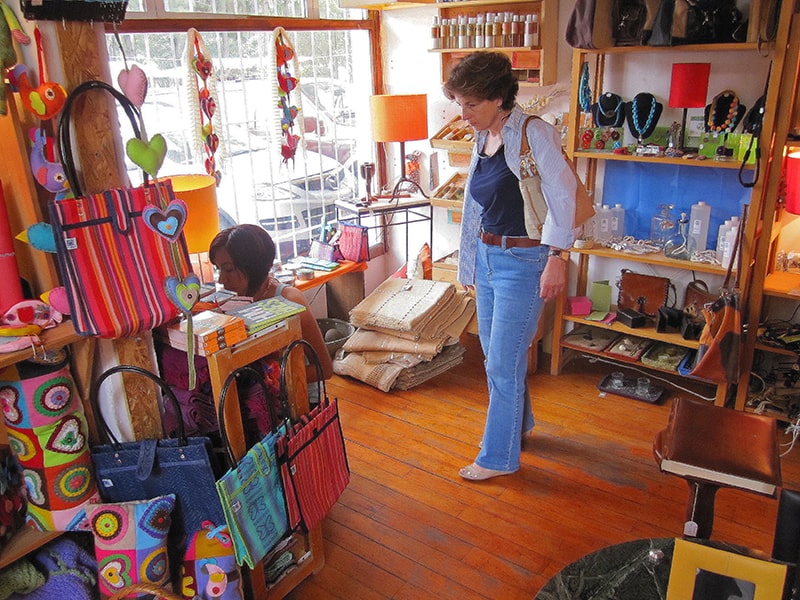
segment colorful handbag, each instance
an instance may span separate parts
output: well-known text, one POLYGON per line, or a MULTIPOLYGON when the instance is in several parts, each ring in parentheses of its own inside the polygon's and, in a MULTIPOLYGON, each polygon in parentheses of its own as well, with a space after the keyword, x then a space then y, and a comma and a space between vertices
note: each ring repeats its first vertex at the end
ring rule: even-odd
POLYGON ((91 455, 101 496, 105 502, 139 501, 172 494, 176 495, 176 501, 170 547, 181 552, 188 538, 195 532, 201 530, 206 521, 223 523, 224 514, 215 490, 216 476, 211 459, 211 445, 208 437, 186 437, 182 418, 178 418, 176 437, 119 442, 106 422, 99 397, 100 386, 111 376, 118 373, 132 373, 144 376, 159 386, 165 401, 172 404, 176 417, 182 415, 177 400, 169 385, 156 375, 140 367, 131 365, 117 365, 101 373, 92 389, 91 401, 99 432, 109 442, 91 447, 91 455))
POLYGON ((289 531, 288 521, 276 456, 276 439, 286 431, 284 424, 266 435, 262 440, 253 445, 238 462, 233 455, 225 425, 225 401, 230 387, 242 373, 249 372, 261 384, 266 402, 270 407, 268 390, 261 374, 251 367, 244 367, 230 373, 223 384, 218 405, 218 418, 224 447, 227 452, 230 468, 215 484, 232 539, 237 565, 245 564, 252 569, 289 531))
POLYGON ((301 526, 306 532, 319 525, 350 482, 350 473, 338 411, 338 400, 328 401, 319 358, 310 343, 302 339, 293 342, 286 348, 281 360, 281 392, 285 413, 291 415, 286 378, 286 365, 292 351, 298 347, 306 350, 305 355, 316 367, 319 387, 320 404, 294 423, 290 429, 277 440, 276 449, 291 527, 295 529, 301 526))
MULTIPOLYGON (((364 262, 370 260, 369 253, 368 227, 351 222, 343 221, 339 223, 341 234, 338 240, 337 245, 339 253, 343 259, 355 262, 364 262)), ((334 261, 338 258, 334 256, 334 261)))
POLYGON ((125 337, 149 330, 189 310, 199 296, 199 280, 191 273, 189 258, 182 230, 187 214, 186 205, 175 197, 169 180, 146 184, 136 188, 120 188, 84 195, 81 190, 71 150, 70 115, 75 99, 90 90, 105 90, 120 102, 138 138, 142 139, 143 124, 137 108, 122 94, 104 82, 91 80, 79 85, 69 96, 60 117, 58 129, 61 160, 74 197, 51 202, 49 206, 55 236, 57 261, 62 282, 67 289, 72 317, 76 331, 81 334, 109 338, 125 337))

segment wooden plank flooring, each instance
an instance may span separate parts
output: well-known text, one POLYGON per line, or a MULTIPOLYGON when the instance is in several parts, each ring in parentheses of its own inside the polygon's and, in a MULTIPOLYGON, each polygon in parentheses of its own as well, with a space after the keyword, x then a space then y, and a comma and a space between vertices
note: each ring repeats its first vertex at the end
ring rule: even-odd
MULTIPOLYGON (((334 376, 328 386, 329 396, 338 397, 353 481, 323 524, 327 565, 290 594, 291 599, 366 599, 531 599, 548 578, 569 562, 606 545, 643 537, 680 536, 688 490, 684 480, 659 473, 652 455, 652 439, 666 423, 673 390, 659 406, 613 396, 600 397, 595 384, 613 367, 576 360, 558 378, 540 371, 530 376, 536 422, 533 435, 524 442, 522 468, 517 474, 479 483, 462 481, 456 470, 474 459, 485 416, 486 388, 479 345, 474 337, 464 336, 468 350, 463 364, 414 390, 384 393, 355 380, 334 376)), ((724 488, 717 494, 714 538, 770 553, 777 507, 777 500, 724 488)), ((782 459, 784 486, 800 490, 800 449, 795 449, 782 459)))

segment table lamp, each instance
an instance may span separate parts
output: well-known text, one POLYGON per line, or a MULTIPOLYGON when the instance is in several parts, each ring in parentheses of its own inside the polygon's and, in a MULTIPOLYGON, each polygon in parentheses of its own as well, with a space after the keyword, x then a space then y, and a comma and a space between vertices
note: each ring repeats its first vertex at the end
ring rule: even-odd
POLYGON ((428 138, 427 118, 427 94, 416 94, 414 95, 375 95, 370 98, 372 133, 373 140, 377 142, 400 142, 401 166, 401 177, 393 188, 392 199, 396 198, 402 184, 407 183, 418 190, 424 197, 428 197, 421 188, 418 183, 407 177, 405 163, 405 142, 428 138))
POLYGON ((785 208, 790 214, 800 215, 800 150, 796 150, 787 154, 786 159, 786 185, 785 208))
POLYGON ((681 127, 678 144, 678 150, 690 150, 684 147, 687 113, 688 108, 705 108, 710 70, 710 63, 674 63, 672 67, 670 94, 668 103, 671 108, 683 108, 681 127))
POLYGON ((170 176, 175 197, 183 201, 187 206, 187 217, 183 231, 189 253, 192 258, 193 266, 198 266, 199 276, 202 283, 213 282, 213 270, 205 255, 208 251, 211 242, 220 229, 216 192, 216 180, 213 176, 205 174, 170 176))

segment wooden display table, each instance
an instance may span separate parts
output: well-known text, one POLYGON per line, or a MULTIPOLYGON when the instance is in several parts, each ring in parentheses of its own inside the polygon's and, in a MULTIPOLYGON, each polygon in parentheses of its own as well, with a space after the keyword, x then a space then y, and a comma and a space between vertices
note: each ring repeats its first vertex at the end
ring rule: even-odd
MULTIPOLYGON (((295 315, 286 320, 286 324, 273 332, 235 345, 207 356, 214 400, 217 407, 222 386, 229 373, 274 352, 279 351, 302 336, 299 316, 295 315)), ((267 586, 263 566, 260 562, 252 571, 243 566, 243 575, 252 597, 258 600, 273 600, 282 598, 308 576, 319 571, 324 565, 323 543, 321 527, 317 526, 305 536, 299 535, 300 543, 305 550, 296 569, 288 573, 271 587, 267 586)), ((288 365, 288 382, 290 403, 293 416, 298 416, 308 411, 307 389, 303 353, 293 352, 288 365)), ((246 451, 242 422, 236 386, 231 386, 225 405, 224 418, 232 451, 238 460, 246 451)))

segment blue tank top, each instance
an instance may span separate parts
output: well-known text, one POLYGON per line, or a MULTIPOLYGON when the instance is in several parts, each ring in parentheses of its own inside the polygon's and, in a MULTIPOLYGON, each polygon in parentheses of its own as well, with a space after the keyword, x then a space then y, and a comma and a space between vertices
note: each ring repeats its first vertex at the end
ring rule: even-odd
POLYGON ((505 161, 505 146, 502 146, 493 156, 480 155, 470 181, 470 194, 481 207, 481 226, 483 230, 494 234, 510 236, 527 236, 524 221, 523 202, 518 180, 505 161))

